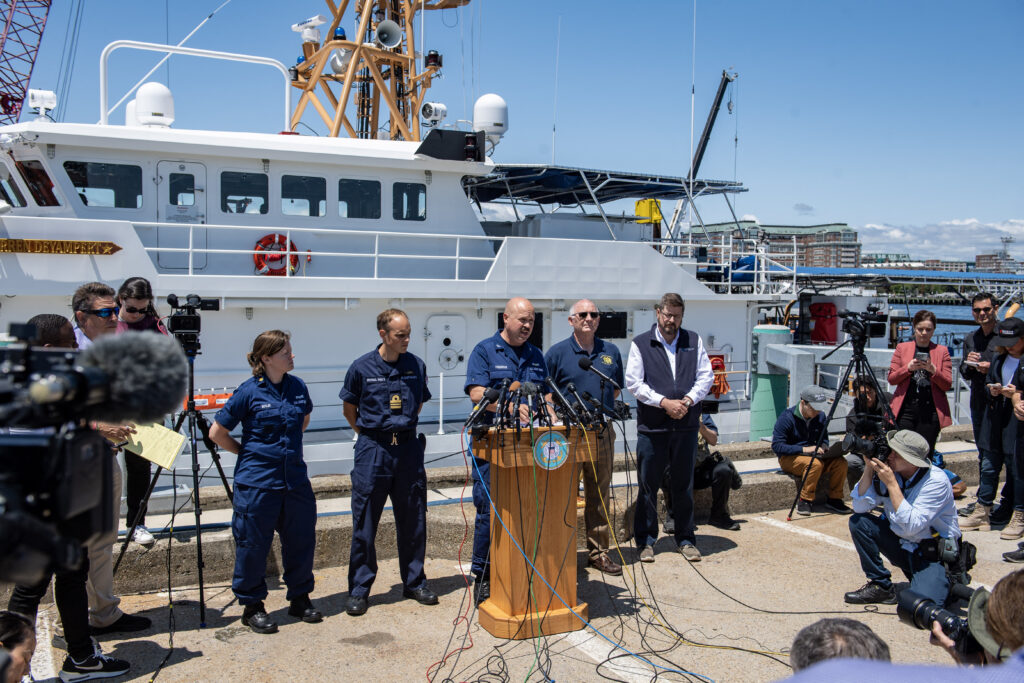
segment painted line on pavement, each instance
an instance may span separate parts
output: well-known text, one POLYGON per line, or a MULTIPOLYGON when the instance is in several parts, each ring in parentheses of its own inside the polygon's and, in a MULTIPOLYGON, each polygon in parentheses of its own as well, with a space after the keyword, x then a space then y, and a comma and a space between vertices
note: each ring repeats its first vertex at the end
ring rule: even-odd
POLYGON ((49 614, 49 610, 45 610, 38 613, 36 623, 36 629, 37 647, 30 663, 31 676, 34 680, 43 681, 56 678, 52 656, 51 633, 49 614))
POLYGON ((582 629, 568 634, 565 640, 597 663, 602 665, 602 670, 614 674, 622 680, 631 683, 648 683, 652 678, 652 670, 643 666, 638 662, 634 666, 623 662, 633 661, 622 658, 621 660, 607 661, 609 657, 616 651, 623 652, 587 629, 582 629))
POLYGON ((842 541, 826 534, 808 529, 795 525, 791 522, 782 521, 766 517, 752 517, 753 520, 761 523, 811 538, 854 552, 856 552, 855 546, 851 542, 842 541))

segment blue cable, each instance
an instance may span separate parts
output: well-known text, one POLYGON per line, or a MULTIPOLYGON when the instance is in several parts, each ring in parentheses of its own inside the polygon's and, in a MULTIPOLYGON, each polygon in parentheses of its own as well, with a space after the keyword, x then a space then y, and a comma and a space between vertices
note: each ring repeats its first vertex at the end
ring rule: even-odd
MULTIPOLYGON (((576 612, 551 585, 530 560, 518 542, 507 527, 499 514, 496 517, 508 536, 525 560, 533 570, 535 576, 539 577, 560 602, 587 627, 614 647, 622 650, 637 659, 653 667, 664 671, 694 676, 709 683, 716 683, 713 679, 697 673, 684 670, 670 668, 658 665, 607 637, 595 626, 576 612)), ((490 506, 492 515, 496 514, 497 510, 490 495, 489 483, 483 487, 490 506)), ((482 484, 484 481, 473 455, 472 463, 478 477, 482 484)), ((463 431, 463 445, 472 456, 471 444, 465 444, 466 431, 463 431)))

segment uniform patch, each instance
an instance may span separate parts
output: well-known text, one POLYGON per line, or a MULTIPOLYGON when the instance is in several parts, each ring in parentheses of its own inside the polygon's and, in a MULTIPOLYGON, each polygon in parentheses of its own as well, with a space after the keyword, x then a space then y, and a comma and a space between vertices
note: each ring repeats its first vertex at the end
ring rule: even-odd
POLYGON ((394 411, 402 411, 402 402, 401 395, 396 393, 391 395, 390 400, 390 409, 394 411))
POLYGON ((602 354, 600 359, 603 364, 610 367, 613 363, 613 359, 610 355, 606 354, 602 354))

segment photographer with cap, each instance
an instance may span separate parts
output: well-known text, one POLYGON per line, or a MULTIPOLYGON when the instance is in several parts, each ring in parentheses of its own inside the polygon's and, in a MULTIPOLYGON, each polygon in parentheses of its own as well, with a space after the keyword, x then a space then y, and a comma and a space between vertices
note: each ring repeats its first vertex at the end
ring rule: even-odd
POLYGON ((823 472, 827 475, 829 488, 826 506, 829 511, 841 514, 848 514, 852 511, 843 502, 843 486, 847 471, 847 461, 842 457, 830 457, 827 438, 822 438, 821 446, 815 447, 826 428, 825 410, 829 407, 827 390, 810 384, 802 390, 798 404, 787 409, 779 416, 774 427, 772 439, 772 449, 778 458, 782 470, 798 478, 809 468, 801 490, 796 512, 800 515, 810 515, 819 480, 823 472))
POLYGON ((873 458, 865 460, 865 471, 851 495, 854 513, 849 522, 851 535, 868 582, 859 589, 845 594, 845 602, 852 604, 895 604, 896 594, 890 572, 881 561, 882 554, 908 577, 911 589, 941 606, 947 603, 951 585, 946 568, 939 556, 943 538, 956 543, 961 536, 950 481, 944 472, 929 461, 930 445, 924 437, 910 430, 888 431, 886 439, 890 452, 885 459, 873 458), (879 503, 885 508, 881 516, 870 514, 879 503))

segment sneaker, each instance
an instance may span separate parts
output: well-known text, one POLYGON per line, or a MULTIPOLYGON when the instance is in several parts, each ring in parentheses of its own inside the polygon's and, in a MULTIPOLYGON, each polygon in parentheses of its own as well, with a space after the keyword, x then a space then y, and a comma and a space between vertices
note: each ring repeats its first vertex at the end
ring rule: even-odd
POLYGON ((150 618, 125 613, 114 622, 106 626, 100 627, 90 627, 90 634, 94 636, 115 633, 124 633, 144 631, 150 628, 152 624, 150 618))
POLYGON ((833 513, 846 515, 847 514, 852 514, 852 509, 845 505, 844 501, 842 499, 828 498, 825 505, 826 509, 833 513))
POLYGON ((94 653, 81 661, 77 661, 69 655, 66 658, 58 677, 63 681, 83 681, 121 676, 129 671, 131 665, 126 661, 104 655, 98 646, 95 646, 94 653))
POLYGON ((678 550, 688 562, 699 562, 702 558, 701 554, 697 547, 691 543, 683 543, 679 545, 678 550))
POLYGON ((155 538, 145 526, 141 525, 136 528, 132 538, 135 542, 147 547, 155 544, 155 538))
POLYGON ((646 563, 653 563, 655 560, 653 548, 650 546, 643 546, 640 550, 639 557, 640 561, 646 563))
POLYGON ((869 581, 858 590, 849 592, 844 595, 844 601, 849 604, 896 604, 897 600, 894 586, 885 588, 873 582, 869 581))
POLYGON ((1015 540, 1024 536, 1024 510, 1019 510, 1015 509, 1009 521, 1001 531, 1000 538, 1004 540, 1015 540))
POLYGON ((1008 552, 1002 554, 1004 561, 1014 563, 1024 563, 1024 547, 1019 547, 1017 550, 1008 552))
POLYGON ((989 519, 992 507, 991 505, 986 505, 978 503, 970 514, 959 521, 959 526, 961 530, 989 528, 989 519))
POLYGON ((977 504, 976 502, 973 502, 963 507, 958 509, 957 514, 961 517, 967 517, 971 515, 975 508, 977 504))
POLYGON ((805 516, 809 516, 812 512, 811 505, 810 501, 800 499, 797 505, 796 511, 798 515, 805 516))

